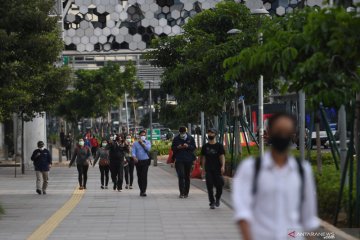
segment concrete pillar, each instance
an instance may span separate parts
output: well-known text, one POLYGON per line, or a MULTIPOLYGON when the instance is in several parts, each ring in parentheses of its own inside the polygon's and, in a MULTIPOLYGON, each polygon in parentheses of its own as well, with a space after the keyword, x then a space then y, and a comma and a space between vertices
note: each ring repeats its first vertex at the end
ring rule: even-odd
MULTIPOLYGON (((24 143, 25 169, 31 169, 34 167, 30 158, 32 153, 37 147, 37 142, 40 141, 44 141, 46 149, 47 148, 48 148, 47 142, 46 125, 46 115, 44 112, 42 117, 41 115, 40 115, 29 122, 25 122, 24 125, 24 143)), ((21 136, 21 131, 20 134, 21 136)))

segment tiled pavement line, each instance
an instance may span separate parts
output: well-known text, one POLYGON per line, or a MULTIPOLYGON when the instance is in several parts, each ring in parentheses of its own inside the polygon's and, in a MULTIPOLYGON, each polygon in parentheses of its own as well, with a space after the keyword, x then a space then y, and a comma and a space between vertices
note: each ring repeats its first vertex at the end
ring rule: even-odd
POLYGON ((29 236, 42 224, 60 208, 63 206, 66 201, 70 198, 77 183, 75 169, 61 168, 54 167, 50 172, 49 187, 46 195, 39 195, 35 193, 35 175, 34 171, 26 171, 25 175, 18 174, 17 178, 14 178, 14 170, 11 168, 0 168, 0 201, 6 212, 0 219, 0 239, 11 240, 25 239, 29 236))
POLYGON ((196 188, 191 188, 189 199, 178 199, 177 177, 157 167, 150 167, 149 172, 148 197, 144 198, 139 197, 136 176, 134 182, 135 190, 125 190, 121 193, 110 190, 101 190, 99 182, 99 169, 89 169, 89 179, 88 188, 82 200, 61 224, 54 231, 48 239, 83 239, 92 240, 105 239, 150 240, 183 240, 187 239, 198 240, 239 239, 239 234, 232 220, 232 214, 230 209, 224 205, 215 210, 209 210, 207 196, 204 192, 196 188))

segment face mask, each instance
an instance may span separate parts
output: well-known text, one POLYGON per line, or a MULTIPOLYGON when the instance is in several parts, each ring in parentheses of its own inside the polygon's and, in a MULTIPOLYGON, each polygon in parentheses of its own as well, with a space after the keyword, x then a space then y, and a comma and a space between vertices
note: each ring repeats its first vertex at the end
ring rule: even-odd
POLYGON ((141 140, 144 141, 146 140, 146 136, 141 136, 141 140))
POLYGON ((106 147, 107 145, 107 143, 102 143, 102 147, 106 147))
POLYGON ((208 136, 209 141, 210 140, 214 140, 215 138, 215 136, 208 136))
POLYGON ((40 150, 44 150, 46 148, 44 146, 39 148, 40 150))
POLYGON ((269 140, 272 145, 273 148, 277 151, 281 153, 286 152, 290 145, 292 138, 290 137, 275 136, 277 135, 273 136, 271 136, 269 140))
POLYGON ((82 141, 80 142, 79 143, 80 146, 84 146, 84 142, 82 141))
POLYGON ((131 139, 127 139, 125 140, 129 143, 131 143, 131 139))
POLYGON ((182 134, 180 134, 180 136, 183 140, 186 136, 186 133, 182 134))

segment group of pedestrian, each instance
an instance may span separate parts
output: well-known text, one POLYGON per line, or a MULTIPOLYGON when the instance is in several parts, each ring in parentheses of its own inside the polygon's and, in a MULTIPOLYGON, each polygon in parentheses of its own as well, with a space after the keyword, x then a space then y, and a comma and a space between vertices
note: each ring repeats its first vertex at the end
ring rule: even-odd
MULTIPOLYGON (((278 240, 287 238, 289 229, 294 229, 298 231, 311 231, 319 228, 319 221, 317 217, 316 194, 314 180, 310 164, 292 156, 289 150, 292 139, 297 129, 296 120, 293 116, 286 113, 276 113, 268 121, 268 132, 270 148, 261 156, 248 158, 242 161, 237 170, 233 180, 233 191, 232 195, 235 218, 244 240, 254 240, 271 239, 278 240)), ((93 166, 98 162, 101 175, 101 188, 107 190, 110 171, 114 190, 122 192, 123 174, 125 169, 126 188, 132 188, 134 166, 136 166, 140 196, 146 197, 148 167, 150 162, 150 154, 151 144, 146 138, 146 131, 141 131, 138 140, 132 143, 131 135, 118 135, 112 140, 102 142, 95 155, 93 166)), ((224 182, 223 175, 225 171, 225 150, 223 144, 216 141, 218 134, 216 129, 208 129, 207 134, 208 142, 201 147, 201 160, 205 173, 210 209, 214 209, 220 205, 224 182)), ((194 152, 196 147, 194 138, 187 131, 186 127, 180 127, 178 135, 172 141, 173 160, 178 178, 179 198, 185 199, 189 197, 190 183, 190 173, 196 157, 194 152)), ((48 172, 52 163, 51 156, 48 150, 44 148, 44 143, 40 141, 31 158, 34 162, 37 178, 35 191, 39 194, 46 194, 48 172), (44 180, 41 186, 40 182, 41 176, 44 180)), ((85 144, 84 139, 80 139, 78 145, 75 149, 69 167, 76 161, 79 177, 79 183, 80 189, 86 189, 87 171, 90 164, 91 150, 85 144)))
POLYGON ((133 189, 133 175, 135 166, 136 166, 138 178, 138 183, 140 191, 140 196, 145 197, 146 195, 148 166, 150 162, 149 152, 151 148, 150 141, 146 140, 146 132, 141 130, 139 140, 133 143, 131 135, 119 134, 111 136, 109 140, 103 140, 100 148, 96 148, 96 151, 94 155, 94 143, 91 149, 86 144, 84 139, 79 139, 78 146, 76 146, 69 165, 70 168, 76 160, 78 172, 79 190, 86 189, 87 176, 87 172, 90 165, 95 166, 98 162, 100 173, 100 179, 101 189, 108 189, 109 179, 109 174, 110 172, 114 191, 122 192, 123 188, 123 180, 125 177, 125 189, 133 189), (90 159, 93 154, 94 162, 92 163, 90 159))

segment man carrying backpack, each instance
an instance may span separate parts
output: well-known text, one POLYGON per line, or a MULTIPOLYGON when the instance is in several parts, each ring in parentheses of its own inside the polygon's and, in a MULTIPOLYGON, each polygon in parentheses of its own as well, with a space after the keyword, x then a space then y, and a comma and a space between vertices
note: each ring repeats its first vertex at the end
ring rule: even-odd
POLYGON ((33 162, 36 173, 36 191, 39 195, 42 194, 46 195, 46 190, 48 185, 49 171, 51 167, 52 163, 52 158, 50 152, 45 147, 44 141, 40 141, 37 143, 38 149, 34 150, 33 155, 32 153, 31 159, 33 162), (41 181, 42 179, 42 183, 41 185, 41 181))
POLYGON ((278 113, 269 118, 268 127, 269 140, 271 145, 270 150, 261 157, 245 159, 239 167, 233 180, 233 205, 235 213, 235 219, 242 233, 244 240, 258 240, 269 239, 276 240, 285 239, 296 230, 296 232, 309 231, 316 230, 319 226, 319 221, 317 217, 316 191, 311 166, 308 162, 301 161, 290 155, 289 150, 292 138, 296 131, 296 121, 294 117, 286 113, 278 113))

